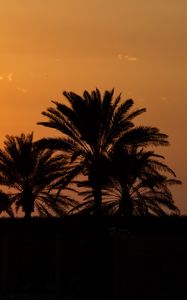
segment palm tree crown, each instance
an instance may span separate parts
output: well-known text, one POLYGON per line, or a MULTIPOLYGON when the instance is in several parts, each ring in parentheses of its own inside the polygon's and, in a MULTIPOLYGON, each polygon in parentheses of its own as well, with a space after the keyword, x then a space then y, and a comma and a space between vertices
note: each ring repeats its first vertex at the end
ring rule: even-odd
POLYGON ((102 96, 98 89, 90 93, 86 90, 82 96, 72 92, 64 92, 63 94, 68 102, 68 105, 54 101, 52 101, 56 108, 49 107, 46 112, 41 113, 49 120, 38 124, 55 129, 61 133, 60 138, 44 138, 40 143, 40 147, 61 150, 67 158, 67 181, 72 179, 79 174, 83 174, 88 177, 88 181, 93 193, 95 209, 94 210, 96 215, 101 214, 102 196, 102 187, 108 179, 113 153, 118 153, 119 149, 126 149, 131 146, 142 147, 146 147, 152 145, 156 146, 164 145, 168 145, 168 135, 161 133, 156 127, 140 126, 135 126, 133 122, 134 118, 145 112, 145 108, 132 111, 133 104, 133 100, 129 99, 125 101, 121 101, 121 94, 114 99, 114 90, 106 91, 102 96))
MULTIPOLYGON (((37 147, 37 142, 33 142, 33 133, 27 135, 23 134, 19 136, 7 136, 7 137, 4 143, 4 150, 0 150, 0 184, 10 187, 10 201, 15 203, 17 210, 21 207, 26 217, 30 217, 35 208, 37 209, 40 214, 44 215, 46 214, 62 212, 61 202, 62 198, 60 196, 57 198, 49 192, 52 184, 58 176, 59 165, 58 162, 58 157, 53 155, 53 150, 42 150, 37 147)), ((67 203, 68 199, 63 199, 63 204, 67 203)))
POLYGON ((109 205, 111 211, 120 215, 124 215, 128 216, 135 215, 164 215, 169 212, 179 214, 179 210, 175 205, 169 187, 170 185, 181 184, 181 181, 177 180, 175 174, 172 169, 162 162, 164 158, 163 156, 156 154, 152 151, 148 150, 148 151, 138 147, 133 147, 130 149, 124 149, 120 152, 114 154, 112 158, 112 172, 111 177, 113 184, 109 183, 107 187, 110 190, 117 191, 116 196, 117 200, 111 199, 106 206, 109 205))

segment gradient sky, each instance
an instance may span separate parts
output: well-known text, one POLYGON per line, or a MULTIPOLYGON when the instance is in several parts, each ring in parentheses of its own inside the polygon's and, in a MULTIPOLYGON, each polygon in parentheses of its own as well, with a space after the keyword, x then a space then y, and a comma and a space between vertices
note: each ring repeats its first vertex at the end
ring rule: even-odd
POLYGON ((103 91, 114 87, 117 94, 121 92, 124 99, 130 97, 134 99, 136 108, 147 107, 147 112, 139 118, 137 123, 159 127, 162 131, 170 136, 171 147, 157 151, 164 154, 166 158, 166 163, 176 171, 178 178, 183 181, 183 185, 173 188, 174 198, 182 213, 187 214, 187 201, 186 197, 187 177, 186 171, 187 167, 187 142, 186 138, 187 122, 186 114, 187 102, 187 0, 159 0, 155 1, 145 0, 43 0, 0 0, 0 118, 1 122, 0 133, 0 142, 2 146, 6 134, 14 134, 27 133, 34 130, 36 139, 53 134, 52 130, 36 125, 36 121, 43 120, 41 112, 51 105, 50 100, 55 99, 60 101, 62 97, 62 91, 66 90, 81 93, 84 89, 91 90, 97 87, 103 91))

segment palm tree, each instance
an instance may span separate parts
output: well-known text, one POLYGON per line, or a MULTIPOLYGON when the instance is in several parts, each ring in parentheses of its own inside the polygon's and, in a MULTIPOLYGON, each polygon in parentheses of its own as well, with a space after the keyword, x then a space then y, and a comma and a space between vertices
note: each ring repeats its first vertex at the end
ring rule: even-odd
POLYGON ((68 102, 68 105, 56 101, 52 101, 56 108, 51 107, 42 113, 49 120, 45 122, 39 122, 38 124, 55 129, 62 135, 57 138, 46 138, 41 140, 40 147, 54 149, 67 154, 67 182, 80 174, 87 176, 91 188, 94 196, 94 211, 97 216, 101 214, 102 200, 102 188, 107 178, 107 171, 110 159, 110 154, 113 148, 117 149, 118 147, 130 145, 135 145, 145 147, 151 145, 168 145, 167 135, 163 134, 156 127, 135 126, 133 122, 134 118, 145 112, 145 108, 131 111, 133 104, 133 100, 129 99, 125 101, 121 101, 121 94, 114 99, 114 90, 105 92, 103 96, 100 93, 98 88, 90 93, 87 91, 84 92, 82 97, 75 93, 71 92, 64 92, 63 94, 68 102))
MULTIPOLYGON (((177 215, 180 213, 179 210, 174 203, 170 188, 169 190, 170 185, 181 184, 181 181, 177 180, 174 171, 161 161, 164 157, 156 154, 152 151, 147 151, 133 147, 127 147, 127 149, 122 149, 111 156, 111 166, 108 181, 103 188, 102 195, 103 199, 102 208, 103 214, 110 215, 117 215, 129 217, 136 215, 142 216, 145 215, 157 215, 162 216, 171 212, 177 215)), ((86 189, 79 194, 84 197, 83 202, 71 210, 71 213, 86 214, 93 214, 94 208, 94 200, 92 190, 90 190, 88 181, 83 182, 77 181, 78 185, 86 189)))
MULTIPOLYGON (((113 178, 113 190, 117 191, 116 195, 119 201, 108 201, 109 208, 116 210, 117 214, 129 217, 133 215, 148 215, 152 214, 159 215, 164 215, 170 212, 170 211, 179 214, 179 210, 174 203, 170 188, 169 190, 170 185, 181 184, 181 181, 177 180, 174 171, 161 161, 164 157, 153 152, 155 151, 145 151, 144 149, 136 147, 132 147, 127 149, 123 148, 121 152, 115 153, 112 158, 113 172, 112 176, 113 178)), ((112 185, 109 185, 109 190, 112 189, 112 185)))
MULTIPOLYGON (((41 215, 62 214, 66 206, 72 205, 70 197, 58 195, 58 197, 50 192, 51 185, 59 177, 59 157, 54 155, 52 150, 42 150, 37 147, 37 142, 33 142, 33 133, 27 135, 23 134, 19 136, 7 136, 4 145, 4 149, 0 151, 0 184, 9 187, 10 192, 9 195, 11 202, 15 204, 17 212, 21 207, 27 218, 31 217, 32 212, 36 209, 41 215)), ((62 177, 62 173, 60 170, 60 174, 62 177)))

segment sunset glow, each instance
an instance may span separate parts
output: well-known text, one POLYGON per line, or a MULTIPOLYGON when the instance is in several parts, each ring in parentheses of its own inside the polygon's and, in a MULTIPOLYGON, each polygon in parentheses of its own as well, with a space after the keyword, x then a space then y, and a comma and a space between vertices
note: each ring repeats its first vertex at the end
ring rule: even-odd
POLYGON ((186 183, 187 177, 186 173, 187 165, 186 155, 187 149, 186 132, 187 120, 186 116, 187 104, 187 61, 186 57, 187 49, 187 2, 183 0, 159 0, 155 1, 141 0, 97 0, 93 1, 87 0, 1 0, 0 5, 0 116, 1 120, 0 141, 2 146, 6 134, 16 134, 34 132, 36 139, 46 136, 52 136, 54 132, 36 124, 43 119, 41 112, 51 105, 51 100, 63 100, 62 91, 66 90, 81 93, 85 90, 91 90, 97 87, 102 91, 115 87, 116 94, 122 93, 123 98, 134 98, 136 108, 147 107, 147 112, 138 119, 136 123, 156 126, 170 137, 171 147, 157 152, 164 153, 167 162, 183 182, 183 186, 175 187, 173 191, 175 201, 182 213, 187 214, 186 183))

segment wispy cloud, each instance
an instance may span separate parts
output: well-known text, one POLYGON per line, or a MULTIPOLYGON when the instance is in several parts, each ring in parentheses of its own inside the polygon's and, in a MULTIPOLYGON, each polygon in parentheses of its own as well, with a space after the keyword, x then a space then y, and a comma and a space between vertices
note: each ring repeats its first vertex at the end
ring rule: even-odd
POLYGON ((6 73, 0 74, 0 80, 5 80, 12 81, 13 79, 13 74, 11 71, 10 73, 6 73))
POLYGON ((123 54, 120 54, 120 52, 117 56, 118 59, 121 60, 123 59, 123 54))
POLYGON ((7 77, 8 81, 12 81, 13 73, 9 73, 8 75, 7 73, 7 77))
POLYGON ((125 60, 129 61, 134 62, 138 60, 137 57, 131 56, 125 54, 119 53, 117 56, 118 59, 121 60, 125 59, 125 60))
POLYGON ((135 57, 130 56, 126 55, 125 58, 126 60, 131 61, 137 61, 137 58, 135 57))
POLYGON ((169 99, 165 96, 162 96, 161 99, 163 101, 167 101, 169 99))
POLYGON ((16 87, 16 90, 24 94, 25 94, 29 91, 28 90, 22 87, 16 87))

